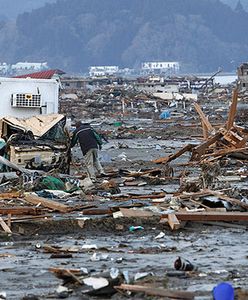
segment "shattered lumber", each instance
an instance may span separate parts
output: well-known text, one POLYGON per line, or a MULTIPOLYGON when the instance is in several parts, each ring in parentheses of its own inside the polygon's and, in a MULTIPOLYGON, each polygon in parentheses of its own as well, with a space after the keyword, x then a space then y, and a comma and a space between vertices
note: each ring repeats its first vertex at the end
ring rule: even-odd
POLYGON ((0 218, 0 224, 3 229, 6 233, 12 233, 11 229, 9 227, 4 221, 1 216, 0 218))
POLYGON ((41 210, 37 208, 33 207, 13 207, 7 208, 7 207, 5 208, 0 208, 0 214, 5 215, 9 214, 14 215, 37 215, 39 214, 41 210))
POLYGON ((194 293, 186 291, 175 291, 163 289, 161 288, 153 287, 138 285, 121 284, 120 286, 116 286, 114 287, 118 290, 124 290, 134 292, 142 292, 148 295, 153 296, 167 297, 171 299, 186 300, 193 300, 194 298, 194 293))
MULTIPOLYGON (((175 214, 179 221, 200 221, 202 222, 205 221, 225 221, 229 222, 236 221, 248 221, 248 213, 246 212, 176 212, 175 214)), ((169 214, 164 214, 160 217, 163 218, 168 218, 169 214)))
POLYGON ((24 200, 32 204, 36 205, 40 204, 45 207, 51 209, 56 210, 60 212, 65 213, 69 211, 70 209, 70 207, 66 205, 59 203, 53 200, 48 199, 40 197, 35 195, 28 194, 24 196, 24 200))

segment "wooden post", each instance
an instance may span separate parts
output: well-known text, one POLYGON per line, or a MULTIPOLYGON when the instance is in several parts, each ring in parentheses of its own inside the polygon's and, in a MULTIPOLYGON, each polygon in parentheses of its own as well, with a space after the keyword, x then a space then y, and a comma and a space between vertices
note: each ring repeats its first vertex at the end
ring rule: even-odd
POLYGON ((230 107, 226 129, 229 130, 233 127, 234 120, 236 115, 237 106, 238 94, 238 87, 236 87, 233 92, 232 103, 230 107))

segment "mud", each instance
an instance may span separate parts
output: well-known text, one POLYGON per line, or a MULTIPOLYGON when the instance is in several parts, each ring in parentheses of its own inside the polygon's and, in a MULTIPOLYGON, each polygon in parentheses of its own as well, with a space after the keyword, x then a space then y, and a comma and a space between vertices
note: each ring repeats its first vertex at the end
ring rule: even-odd
MULTIPOLYGON (((243 229, 223 229, 218 227, 190 224, 179 232, 172 233, 165 225, 159 225, 156 219, 149 221, 143 221, 132 219, 124 220, 96 220, 84 228, 70 234, 62 234, 61 229, 54 235, 37 234, 31 238, 17 241, 13 240, 2 242, 0 255, 1 259, 1 290, 7 291, 8 299, 19 299, 28 294, 35 294, 41 299, 57 299, 54 292, 62 282, 47 271, 51 267, 74 268, 86 268, 90 270, 100 271, 114 267, 125 270, 134 275, 139 272, 153 272, 156 280, 168 288, 176 289, 178 288, 193 291, 204 291, 207 296, 199 296, 199 299, 211 299, 210 291, 218 282, 229 281, 236 287, 247 288, 248 276, 246 271, 247 257, 246 249, 247 245, 247 231, 243 229), (42 248, 43 244, 77 248, 79 252, 73 253, 73 258, 65 259, 51 259, 51 254, 43 252, 42 248), (186 273, 176 272, 173 268, 173 263, 178 255, 190 260, 199 270, 191 275, 186 273), (107 261, 92 262, 90 258, 94 252, 109 254, 107 261), (130 225, 142 225, 145 229, 131 233, 127 230, 130 225), (83 245, 96 245, 99 249, 81 252, 83 245), (154 238, 162 231, 166 233, 164 237, 158 240, 154 238), (124 225, 123 230, 113 230, 116 225, 124 225)), ((82 299, 82 295, 74 290, 69 299, 82 299)))

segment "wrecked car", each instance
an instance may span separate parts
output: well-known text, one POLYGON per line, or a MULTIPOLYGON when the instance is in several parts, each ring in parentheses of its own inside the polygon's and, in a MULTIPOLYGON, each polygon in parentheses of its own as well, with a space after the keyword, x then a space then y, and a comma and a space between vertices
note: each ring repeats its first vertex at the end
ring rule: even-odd
POLYGON ((1 154, 11 162, 22 168, 48 171, 55 169, 62 173, 69 173, 69 167, 70 157, 68 154, 68 149, 70 140, 68 132, 66 129, 66 116, 59 114, 52 114, 50 115, 40 115, 25 119, 10 117, 4 117, 0 122, 1 144, 1 154))

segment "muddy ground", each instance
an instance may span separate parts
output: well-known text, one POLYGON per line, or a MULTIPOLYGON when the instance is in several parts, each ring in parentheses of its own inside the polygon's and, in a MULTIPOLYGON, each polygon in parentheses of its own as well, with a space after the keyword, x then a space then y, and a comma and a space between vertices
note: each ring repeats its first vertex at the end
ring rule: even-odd
MULTIPOLYGON (((178 231, 172 232, 167 225, 159 223, 159 216, 146 220, 127 218, 114 219, 107 216, 93 217, 82 226, 78 226, 78 220, 82 219, 82 215, 76 214, 70 219, 65 219, 59 215, 54 215, 53 220, 28 222, 14 225, 21 228, 20 233, 9 237, 1 236, 0 259, 0 274, 1 282, 0 291, 7 292, 7 299, 18 300, 29 294, 37 295, 37 299, 59 299, 55 292, 57 287, 63 282, 47 270, 51 267, 57 267, 77 269, 86 268, 90 271, 95 271, 99 272, 114 267, 122 271, 128 271, 130 276, 143 272, 151 272, 153 276, 147 277, 142 281, 152 282, 170 289, 176 289, 199 292, 198 300, 212 299, 211 291, 215 285, 223 281, 228 281, 236 287, 248 288, 247 259, 247 224, 240 224, 231 228, 220 225, 188 223, 178 231), (78 250, 72 254, 72 258, 55 259, 51 258, 51 254, 43 251, 44 244, 68 247, 74 247, 78 250), (173 266, 175 259, 179 256, 189 260, 198 268, 194 273, 176 272, 173 266), (103 260, 92 262, 91 258, 94 253, 109 255, 103 260), (131 225, 136 226, 141 225, 144 229, 133 232, 128 231, 131 225), (96 245, 97 249, 93 250, 83 250, 83 245, 96 245), (154 239, 161 231, 166 235, 160 239, 154 239)), ((184 137, 175 133, 176 137, 165 141, 161 136, 165 133, 157 132, 157 138, 148 134, 144 137, 112 139, 104 146, 100 156, 104 166, 108 170, 121 168, 137 170, 155 166, 150 160, 173 153, 188 143, 200 143, 199 139, 185 137, 191 130, 192 134, 199 134, 199 127, 194 130, 184 128, 185 132, 184 137)), ((120 186, 121 192, 148 193, 155 191, 164 191, 171 193, 180 189, 179 180, 163 185, 132 187, 120 186)), ((73 289, 68 299, 96 299, 92 296, 82 295, 79 289, 73 289)), ((180 173, 184 167, 177 167, 176 164, 188 161, 190 154, 186 154, 172 164, 176 174, 180 173)), ((81 158, 80 149, 73 149, 74 160, 79 162, 81 158)), ((125 299, 127 295, 115 294, 112 299, 125 299)), ((89 200, 81 199, 79 204, 89 204, 89 200)), ((139 295, 135 299, 145 299, 146 297, 139 295)), ((177 130, 170 128, 171 134, 177 130)))

